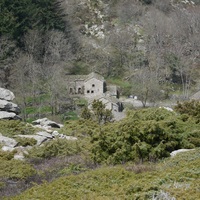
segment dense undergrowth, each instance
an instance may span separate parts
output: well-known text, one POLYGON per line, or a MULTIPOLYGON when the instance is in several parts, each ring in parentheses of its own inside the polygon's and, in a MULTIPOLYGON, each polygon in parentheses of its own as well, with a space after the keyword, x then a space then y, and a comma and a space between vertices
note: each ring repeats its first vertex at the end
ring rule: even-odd
MULTIPOLYGON (((45 200, 56 199, 127 199, 138 199, 143 200, 148 199, 152 199, 163 195, 168 196, 168 199, 186 199, 194 200, 198 199, 200 182, 199 180, 200 166, 200 153, 199 149, 187 153, 183 153, 173 158, 166 159, 157 164, 151 164, 147 163, 142 165, 137 165, 130 163, 123 165, 102 167, 98 169, 89 171, 76 175, 65 176, 50 183, 44 183, 41 185, 37 185, 18 196, 10 199, 16 200, 35 199, 41 199, 45 200)), ((162 199, 161 197, 156 199, 162 199)))
POLYGON ((10 137, 14 137, 16 135, 27 135, 31 134, 30 135, 34 133, 36 129, 35 129, 29 124, 22 122, 19 120, 0 120, 0 133, 4 135, 5 136, 10 137))
MULTIPOLYGON (((196 117, 186 111, 181 112, 177 108, 177 113, 159 108, 151 108, 139 110, 129 111, 126 118, 118 122, 108 122, 104 124, 100 124, 94 119, 86 120, 80 119, 76 121, 66 121, 65 125, 60 131, 60 133, 77 137, 78 141, 69 141, 57 138, 45 143, 40 146, 34 146, 26 157, 25 161, 13 160, 14 152, 0 152, 0 195, 5 198, 11 196, 7 199, 55 199, 76 199, 162 199, 166 197, 169 199, 198 199, 199 188, 200 184, 199 180, 200 166, 200 151, 198 147, 200 146, 200 125, 196 117), (173 158, 163 158, 169 156, 171 151, 176 150, 181 148, 185 148, 196 149, 186 153, 178 155, 173 158), (21 196, 11 197, 14 195, 19 195, 21 196)), ((3 135, 5 130, 5 135, 14 137, 16 133, 20 134, 27 133, 31 134, 35 130, 27 131, 28 126, 21 122, 15 121, 0 121, 3 135)), ((20 141, 25 146, 30 141, 20 141)))

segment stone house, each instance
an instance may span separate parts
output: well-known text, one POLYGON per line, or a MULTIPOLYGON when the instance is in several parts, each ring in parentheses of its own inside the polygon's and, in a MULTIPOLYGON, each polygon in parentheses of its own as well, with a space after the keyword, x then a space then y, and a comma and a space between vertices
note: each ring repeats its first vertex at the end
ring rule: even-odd
MULTIPOLYGON (((97 73, 96 73, 93 72, 88 75, 67 75, 66 80, 67 78, 67 88, 69 92, 70 95, 76 95, 83 96, 87 98, 94 98, 94 97, 103 95, 105 96, 108 92, 109 94, 109 87, 106 86, 106 83, 104 77, 97 73)), ((115 94, 118 92, 116 91, 112 92, 115 94)), ((117 87, 114 88, 117 90, 117 87)))
POLYGON ((123 110, 122 108, 122 104, 118 101, 119 96, 119 92, 117 86, 113 85, 107 85, 105 81, 104 77, 97 73, 92 72, 88 75, 67 75, 66 80, 67 78, 67 88, 71 96, 77 96, 87 98, 88 102, 92 102, 94 99, 102 101, 106 106, 106 108, 110 109, 117 112, 121 112, 123 110))

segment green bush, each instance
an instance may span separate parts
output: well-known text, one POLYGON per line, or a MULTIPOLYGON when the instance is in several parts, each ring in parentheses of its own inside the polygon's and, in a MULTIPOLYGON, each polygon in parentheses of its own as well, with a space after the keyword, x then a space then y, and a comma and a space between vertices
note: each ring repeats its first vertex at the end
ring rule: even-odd
POLYGON ((57 139, 44 143, 44 145, 40 146, 36 146, 29 150, 29 154, 26 156, 29 158, 46 158, 48 159, 53 157, 60 156, 72 155, 77 154, 81 152, 81 143, 76 141, 69 141, 65 139, 57 139))
POLYGON ((36 140, 33 138, 28 138, 18 137, 16 138, 15 138, 18 143, 18 146, 23 146, 24 147, 29 146, 33 146, 37 144, 37 140, 36 140))
MULTIPOLYGON (((131 199, 146 200, 153 199, 153 196, 159 196, 162 190, 170 197, 177 199, 199 199, 199 183, 200 185, 199 174, 200 149, 196 149, 196 150, 178 155, 173 158, 168 158, 159 163, 155 164, 155 166, 150 167, 149 163, 137 166, 135 164, 131 163, 119 166, 99 167, 98 169, 92 170, 76 175, 65 176, 53 181, 49 183, 46 182, 40 185, 36 185, 17 196, 8 199, 17 200, 37 199, 48 200, 52 200, 56 198, 62 200, 70 199, 71 200, 79 200, 84 199, 91 200, 96 199, 100 200, 123 199, 131 199)), ((80 170, 79 166, 72 165, 72 170, 80 170)), ((68 170, 63 173, 68 172, 68 170)))
POLYGON ((123 119, 122 121, 109 124, 102 126, 100 130, 91 135, 92 150, 92 155, 93 159, 96 163, 100 163, 104 162, 113 164, 122 163, 129 161, 134 161, 157 160, 157 159, 169 156, 171 151, 182 148, 193 148, 199 144, 200 135, 197 133, 200 127, 200 125, 196 124, 194 120, 183 121, 181 117, 174 112, 171 112, 164 109, 157 108, 149 108, 151 109, 146 109, 129 112, 127 118, 123 119))
POLYGON ((200 103, 199 101, 191 100, 192 101, 181 102, 183 103, 179 102, 178 102, 174 109, 175 109, 175 111, 183 115, 187 120, 190 117, 194 118, 198 124, 200 121, 200 103))
POLYGON ((15 155, 16 151, 10 151, 12 152, 8 151, 4 151, 0 150, 0 160, 10 160, 14 158, 14 153, 15 155))
POLYGON ((34 168, 30 165, 22 161, 16 160, 4 160, 0 159, 1 164, 0 165, 0 178, 7 179, 25 179, 35 174, 36 172, 34 168))
POLYGON ((18 120, 0 120, 0 127, 1 133, 5 136, 9 137, 13 137, 13 136, 21 134, 24 135, 32 134, 36 131, 35 130, 31 125, 25 123, 18 120))

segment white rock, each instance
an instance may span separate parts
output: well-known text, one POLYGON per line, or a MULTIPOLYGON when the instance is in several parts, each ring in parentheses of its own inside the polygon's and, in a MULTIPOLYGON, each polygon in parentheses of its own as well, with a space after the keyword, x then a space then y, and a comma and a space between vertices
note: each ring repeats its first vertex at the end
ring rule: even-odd
POLYGON ((18 142, 15 140, 11 138, 0 135, 0 144, 3 144, 4 145, 12 148, 16 146, 18 142))
POLYGON ((60 125, 57 123, 46 118, 41 118, 43 119, 39 119, 32 122, 33 126, 34 125, 49 126, 55 128, 60 128, 60 125))
POLYGON ((13 113, 19 114, 20 113, 20 109, 19 108, 17 105, 18 104, 15 104, 6 100, 1 100, 0 98, 0 110, 2 111, 11 112, 15 112, 13 113))
POLYGON ((41 132, 37 132, 36 135, 42 136, 48 138, 52 138, 52 135, 49 133, 43 131, 41 132))
POLYGON ((15 154, 14 157, 14 159, 19 160, 24 160, 24 156, 23 153, 18 153, 20 154, 15 154))
POLYGON ((14 92, 12 92, 9 90, 2 88, 0 88, 0 99, 11 101, 12 101, 15 97, 13 93, 14 92))
POLYGON ((53 137, 58 136, 59 136, 59 135, 58 131, 53 131, 52 135, 53 137))
POLYGON ((170 153, 171 157, 172 157, 179 153, 190 151, 195 149, 180 149, 178 150, 173 151, 170 153))
POLYGON ((77 140, 77 138, 75 137, 70 136, 66 136, 64 137, 68 140, 77 140))
POLYGON ((10 152, 14 150, 15 150, 15 148, 8 146, 3 146, 1 149, 4 151, 10 151, 10 152))
POLYGON ((13 112, 0 111, 0 119, 13 119, 17 118, 17 115, 13 112))

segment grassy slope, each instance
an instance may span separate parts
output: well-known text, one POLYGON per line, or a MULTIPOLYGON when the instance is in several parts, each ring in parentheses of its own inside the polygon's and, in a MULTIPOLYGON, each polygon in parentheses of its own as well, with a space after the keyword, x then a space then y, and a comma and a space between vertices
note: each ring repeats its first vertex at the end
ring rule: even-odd
POLYGON ((45 183, 41 185, 37 185, 18 196, 11 198, 13 200, 25 200, 29 199, 48 200, 55 199, 59 200, 63 199, 100 199, 104 200, 109 199, 152 199, 153 194, 157 194, 161 195, 161 190, 169 197, 175 197, 176 199, 195 200, 199 199, 200 189, 200 149, 184 153, 178 155, 173 158, 169 158, 162 161, 161 163, 153 165, 148 164, 144 165, 135 165, 130 163, 125 165, 102 167, 98 169, 85 172, 78 175, 71 175, 60 178, 50 183, 45 183))

